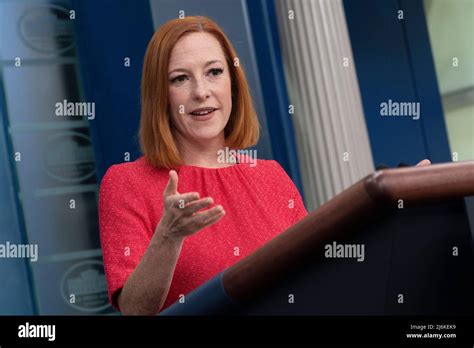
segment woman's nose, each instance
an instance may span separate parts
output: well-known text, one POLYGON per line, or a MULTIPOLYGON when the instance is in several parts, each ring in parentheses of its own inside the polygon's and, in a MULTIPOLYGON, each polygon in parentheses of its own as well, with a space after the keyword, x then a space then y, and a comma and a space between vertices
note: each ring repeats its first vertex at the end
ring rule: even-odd
POLYGON ((209 88, 204 80, 197 80, 194 84, 192 92, 193 94, 193 99, 199 100, 200 99, 204 99, 210 96, 209 88))

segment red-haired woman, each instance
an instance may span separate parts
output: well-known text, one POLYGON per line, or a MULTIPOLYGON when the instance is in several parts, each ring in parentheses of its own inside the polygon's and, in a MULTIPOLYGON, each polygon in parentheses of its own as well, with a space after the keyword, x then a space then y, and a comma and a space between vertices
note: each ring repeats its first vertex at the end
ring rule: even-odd
MULTIPOLYGON (((260 160, 234 152, 256 145, 259 137, 259 125, 245 76, 234 49, 226 36, 216 23, 205 17, 187 17, 166 22, 151 38, 145 55, 142 78, 142 105, 140 139, 143 156, 134 162, 115 165, 109 168, 101 183, 99 202, 100 227, 104 264, 111 303, 124 314, 156 314, 261 246, 308 214, 300 195, 292 181, 276 161, 260 160)), ((430 164, 427 159, 418 165, 430 164)))
POLYGON ((111 303, 124 314, 156 314, 197 287, 258 248, 307 214, 300 195, 292 181, 276 161, 260 160, 235 152, 255 145, 259 137, 259 124, 245 76, 234 49, 226 36, 216 23, 205 17, 187 17, 166 22, 151 38, 145 55, 142 78, 142 107, 140 131, 140 140, 143 156, 134 162, 115 165, 109 168, 101 183, 99 203, 99 217, 104 264, 111 303))

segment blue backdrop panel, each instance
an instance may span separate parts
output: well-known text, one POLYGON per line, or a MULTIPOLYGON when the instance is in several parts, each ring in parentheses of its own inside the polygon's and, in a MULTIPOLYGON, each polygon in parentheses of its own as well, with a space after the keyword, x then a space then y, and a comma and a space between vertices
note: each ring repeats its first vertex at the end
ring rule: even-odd
POLYGON ((423 113, 426 117, 421 118, 422 127, 426 144, 427 152, 428 157, 434 162, 442 162, 451 161, 451 157, 450 152, 441 100, 436 75, 427 27, 423 4, 421 0, 415 1, 399 0, 400 8, 405 12, 405 30, 408 50, 413 72, 413 78, 419 100, 423 109, 423 113))
POLYGON ((140 156, 138 138, 137 134, 140 116, 140 82, 143 58, 148 42, 153 33, 149 2, 145 0, 122 0, 118 2, 113 0, 72 0, 71 4, 76 12, 76 30, 79 61, 85 99, 96 103, 96 119, 91 122, 91 131, 95 149, 98 176, 100 179, 111 164, 124 162, 124 153, 129 152, 133 161, 140 156), (126 57, 130 58, 130 67, 124 67, 124 61, 126 57))
POLYGON ((429 158, 435 162, 450 161, 446 130, 443 117, 426 27, 422 1, 415 0, 404 2, 402 8, 397 0, 378 1, 374 0, 363 0, 355 1, 345 0, 344 4, 355 62, 374 161, 377 164, 383 162, 393 167, 402 161, 414 164, 423 158, 429 158), (420 120, 414 120, 410 117, 382 117, 380 103, 390 101, 397 102, 420 102, 420 120), (398 12, 401 8, 404 12, 404 19, 398 19, 398 12))
POLYGON ((263 0, 247 0, 248 11, 251 24, 255 49, 258 53, 257 58, 259 76, 263 86, 262 90, 265 106, 268 126, 274 159, 279 162, 293 180, 299 191, 303 195, 293 124, 288 109, 289 102, 284 75, 275 9, 273 1, 263 0))

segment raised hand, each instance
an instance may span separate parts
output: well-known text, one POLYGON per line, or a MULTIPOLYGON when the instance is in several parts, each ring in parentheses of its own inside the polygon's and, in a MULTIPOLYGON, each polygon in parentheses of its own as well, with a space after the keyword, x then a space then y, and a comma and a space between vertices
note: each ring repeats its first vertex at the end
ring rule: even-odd
POLYGON ((178 183, 178 176, 175 170, 169 171, 169 180, 163 192, 163 213, 160 221, 156 229, 156 233, 160 233, 162 236, 173 239, 182 239, 197 232, 202 229, 219 221, 225 214, 222 206, 218 205, 204 211, 198 211, 213 203, 213 199, 210 197, 199 199, 199 194, 196 192, 190 192, 181 194, 177 191, 178 183))

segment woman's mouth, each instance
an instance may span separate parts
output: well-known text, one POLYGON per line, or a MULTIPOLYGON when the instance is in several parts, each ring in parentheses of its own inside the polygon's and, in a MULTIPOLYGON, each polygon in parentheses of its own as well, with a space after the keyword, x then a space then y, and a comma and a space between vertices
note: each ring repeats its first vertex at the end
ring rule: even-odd
POLYGON ((216 110, 219 110, 217 109, 213 109, 211 110, 199 111, 190 113, 190 114, 194 120, 201 121, 205 121, 210 119, 214 115, 216 110))

